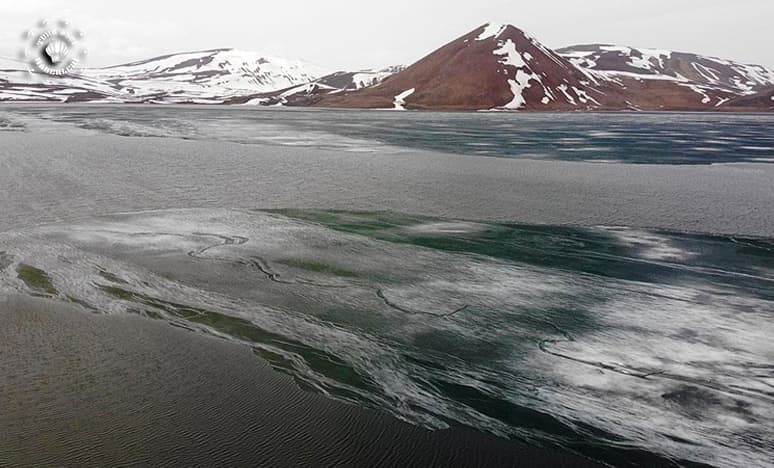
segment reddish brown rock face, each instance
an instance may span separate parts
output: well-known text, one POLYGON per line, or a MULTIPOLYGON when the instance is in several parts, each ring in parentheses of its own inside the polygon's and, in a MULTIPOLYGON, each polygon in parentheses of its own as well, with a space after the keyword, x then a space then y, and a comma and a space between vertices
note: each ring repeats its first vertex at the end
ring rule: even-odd
MULTIPOLYGON (((366 108, 394 108, 398 96, 402 97, 400 107, 408 109, 469 110, 503 109, 526 110, 733 110, 737 99, 767 85, 774 86, 774 72, 763 67, 746 65, 684 53, 596 45, 571 47, 555 52, 542 45, 533 38, 513 26, 488 24, 480 27, 444 46, 377 86, 351 92, 319 95, 312 101, 314 105, 325 107, 366 108), (413 89, 405 98, 401 95, 413 89)), ((754 105, 761 109, 774 109, 774 100, 743 101, 746 106, 754 105)))
POLYGON ((742 108, 752 110, 759 110, 763 109, 774 110, 774 85, 757 93, 750 95, 735 98, 729 101, 726 105, 730 108, 742 108))
POLYGON ((568 109, 591 104, 598 95, 586 98, 588 77, 570 62, 543 46, 520 30, 510 25, 498 26, 483 26, 451 42, 379 85, 363 90, 323 97, 317 104, 321 106, 342 107, 393 108, 398 95, 410 89, 416 90, 404 100, 406 109, 489 109, 500 108, 546 110, 568 109), (566 92, 579 105, 572 105, 565 96, 566 92), (580 95, 574 89, 581 90, 580 95))

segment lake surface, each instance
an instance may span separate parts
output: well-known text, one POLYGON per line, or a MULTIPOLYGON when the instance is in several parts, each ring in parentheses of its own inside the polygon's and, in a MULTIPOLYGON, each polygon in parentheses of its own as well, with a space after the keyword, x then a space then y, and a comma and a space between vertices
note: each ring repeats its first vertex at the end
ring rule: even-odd
MULTIPOLYGON (((774 240, 770 165, 743 162, 772 156, 770 151, 747 149, 771 147, 771 117, 754 115, 558 115, 381 113, 180 108, 16 107, 0 112, 0 169, 0 295, 23 294, 52 298, 100 313, 140 315, 245 345, 308 391, 390 414, 431 430, 461 425, 502 437, 575 452, 619 466, 694 462, 722 466, 766 466, 774 457, 774 343, 774 240), (617 163, 528 162, 532 155, 502 142, 473 158, 450 154, 504 133, 520 135, 554 159, 608 159, 617 163), (562 151, 560 138, 582 138, 610 146, 611 151, 562 151), (507 191, 531 182, 518 177, 525 171, 535 176, 534 199, 507 191), (683 145, 705 144, 711 131, 722 150, 693 154, 683 145), (509 205, 525 205, 542 225, 512 221, 523 216, 509 205), (619 132, 617 137, 590 135, 592 131, 619 132), (727 204, 706 199, 714 194, 733 201, 727 204), (537 185, 548 185, 555 196, 544 196, 537 185), (552 209, 566 205, 580 217, 552 209), (586 192, 577 189, 577 179, 587 179, 586 192), (619 197, 627 202, 608 213, 619 197), (633 225, 644 218, 651 229, 633 225)), ((583 149, 588 142, 566 142, 569 148, 583 149)))
POLYGON ((316 110, 304 109, 204 108, 191 106, 175 107, 153 107, 69 106, 54 110, 32 106, 14 109, 10 118, 0 116, 0 129, 23 126, 26 118, 66 122, 81 128, 125 136, 151 136, 321 148, 360 152, 387 151, 386 146, 461 154, 523 159, 614 162, 641 164, 704 164, 738 162, 774 163, 774 118, 773 114, 652 113, 456 113, 316 110))

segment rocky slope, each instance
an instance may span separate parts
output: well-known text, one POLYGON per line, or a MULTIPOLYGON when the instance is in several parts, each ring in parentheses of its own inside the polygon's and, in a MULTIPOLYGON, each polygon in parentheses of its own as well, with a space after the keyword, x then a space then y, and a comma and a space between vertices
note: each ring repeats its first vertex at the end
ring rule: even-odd
MULTIPOLYGON (((552 51, 524 32, 511 25, 486 24, 444 46, 380 85, 357 91, 318 96, 315 104, 320 106, 380 108, 486 110, 491 109, 548 110, 724 110, 734 104, 736 98, 754 93, 762 87, 774 83, 774 72, 763 67, 747 65, 689 54, 606 46, 579 46, 552 51)), ((764 109, 773 107, 764 101, 764 109)))
POLYGON ((634 75, 644 78, 656 79, 661 78, 689 82, 703 86, 716 87, 739 93, 748 93, 767 86, 774 86, 774 71, 758 65, 750 65, 689 53, 668 50, 646 49, 596 44, 594 45, 581 45, 558 49, 558 53, 580 67, 613 75, 634 75))
POLYGON ((359 91, 339 93, 322 97, 316 104, 320 106, 427 109, 538 109, 553 110, 586 109, 595 107, 602 95, 590 86, 593 80, 589 73, 575 66, 568 60, 543 46, 533 38, 513 26, 491 24, 476 29, 444 46, 380 84, 359 91))
POLYGON ((727 107, 753 110, 757 110, 766 109, 770 110, 774 109, 774 86, 772 86, 755 93, 735 98, 734 98, 727 103, 727 107))

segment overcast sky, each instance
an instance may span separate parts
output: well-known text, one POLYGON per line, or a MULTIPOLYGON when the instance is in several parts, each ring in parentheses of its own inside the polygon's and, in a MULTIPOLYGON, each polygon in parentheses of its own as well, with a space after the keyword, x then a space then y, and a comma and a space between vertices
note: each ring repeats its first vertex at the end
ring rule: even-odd
POLYGON ((306 60, 330 69, 357 69, 411 63, 447 42, 486 22, 511 23, 525 30, 551 48, 582 43, 603 43, 682 50, 774 67, 774 0, 552 0, 548 1, 492 0, 402 0, 382 1, 348 0, 306 1, 276 0, 272 1, 222 0, 199 1, 131 0, 116 2, 101 0, 2 0, 0 7, 0 56, 16 55, 22 46, 21 34, 43 18, 67 19, 86 32, 89 57, 86 66, 111 65, 173 52, 229 47, 306 60))

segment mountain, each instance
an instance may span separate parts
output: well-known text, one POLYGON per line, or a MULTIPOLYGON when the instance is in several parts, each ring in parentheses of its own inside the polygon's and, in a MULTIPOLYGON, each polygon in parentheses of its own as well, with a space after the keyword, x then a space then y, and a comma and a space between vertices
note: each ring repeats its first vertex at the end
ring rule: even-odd
POLYGON ((82 70, 79 75, 56 78, 8 68, 25 68, 18 60, 0 58, 0 101, 170 103, 309 106, 341 108, 375 108, 398 109, 578 111, 599 110, 682 110, 691 111, 774 110, 771 92, 774 87, 774 70, 691 53, 596 44, 578 45, 552 51, 533 37, 512 25, 488 23, 448 43, 410 66, 373 70, 330 72, 305 62, 232 49, 219 49, 173 54, 112 67, 82 70))
POLYGON ((111 67, 81 70, 76 76, 52 77, 40 74, 32 75, 23 70, 27 66, 23 61, 0 58, 0 101, 49 102, 99 102, 241 104, 274 105, 279 104, 300 105, 309 104, 309 97, 317 94, 359 89, 375 85, 405 68, 396 66, 378 70, 365 70, 354 72, 342 71, 331 73, 320 67, 301 61, 268 56, 263 54, 232 49, 215 49, 211 50, 179 53, 111 67))
POLYGON ((728 102, 728 106, 730 107, 749 110, 774 109, 774 86, 771 86, 756 93, 734 98, 728 102))
POLYGON ((125 102, 121 99, 114 96, 120 95, 120 88, 110 83, 102 82, 86 76, 55 77, 42 74, 33 74, 27 71, 27 66, 23 61, 0 57, 0 102, 6 101, 15 102, 39 102, 54 103, 77 102, 125 102))
POLYGON ((774 84, 774 72, 759 66, 747 65, 685 53, 600 45, 575 46, 554 51, 542 45, 534 38, 514 26, 488 23, 444 46, 377 86, 350 92, 320 96, 315 105, 333 107, 482 110, 497 109, 540 110, 723 110, 731 107, 740 96, 754 93, 766 85, 774 84))
POLYGON ((379 84, 388 78, 406 68, 402 66, 394 66, 379 70, 365 70, 354 72, 339 71, 322 77, 316 80, 300 85, 269 92, 253 93, 234 97, 226 101, 227 104, 278 105, 299 106, 313 105, 321 97, 327 94, 335 94, 343 91, 356 90, 374 86, 379 84))
POLYGON ((560 110, 592 108, 602 96, 591 87, 592 80, 587 72, 575 66, 568 60, 547 48, 530 36, 511 25, 487 24, 451 42, 376 86, 352 92, 345 92, 322 97, 315 105, 335 107, 406 108, 415 109, 523 109, 560 110))
POLYGON ((648 49, 594 44, 592 45, 579 45, 558 49, 557 52, 579 67, 613 75, 635 75, 644 79, 655 79, 662 78, 694 83, 698 85, 722 88, 729 91, 740 93, 754 92, 768 86, 774 86, 774 71, 758 65, 747 65, 726 60, 689 53, 666 50, 648 49))
POLYGON ((405 66, 393 66, 379 70, 365 70, 354 72, 339 71, 323 77, 317 80, 318 83, 342 90, 356 90, 376 85, 395 74, 404 70, 405 66))
POLYGON ((235 96, 273 91, 307 83, 328 74, 325 69, 305 62, 232 49, 215 49, 167 55, 145 60, 111 67, 81 70, 77 75, 60 78, 37 75, 31 76, 25 72, 0 71, 0 100, 40 100, 66 102, 81 101, 151 102, 170 103, 222 103, 235 96))
POLYGON ((121 87, 129 94, 145 98, 159 98, 165 101, 210 101, 253 92, 266 92, 306 83, 326 74, 325 69, 297 60, 289 60, 257 53, 230 49, 216 49, 204 51, 183 53, 158 57, 148 60, 106 68, 87 70, 86 75, 121 87))

